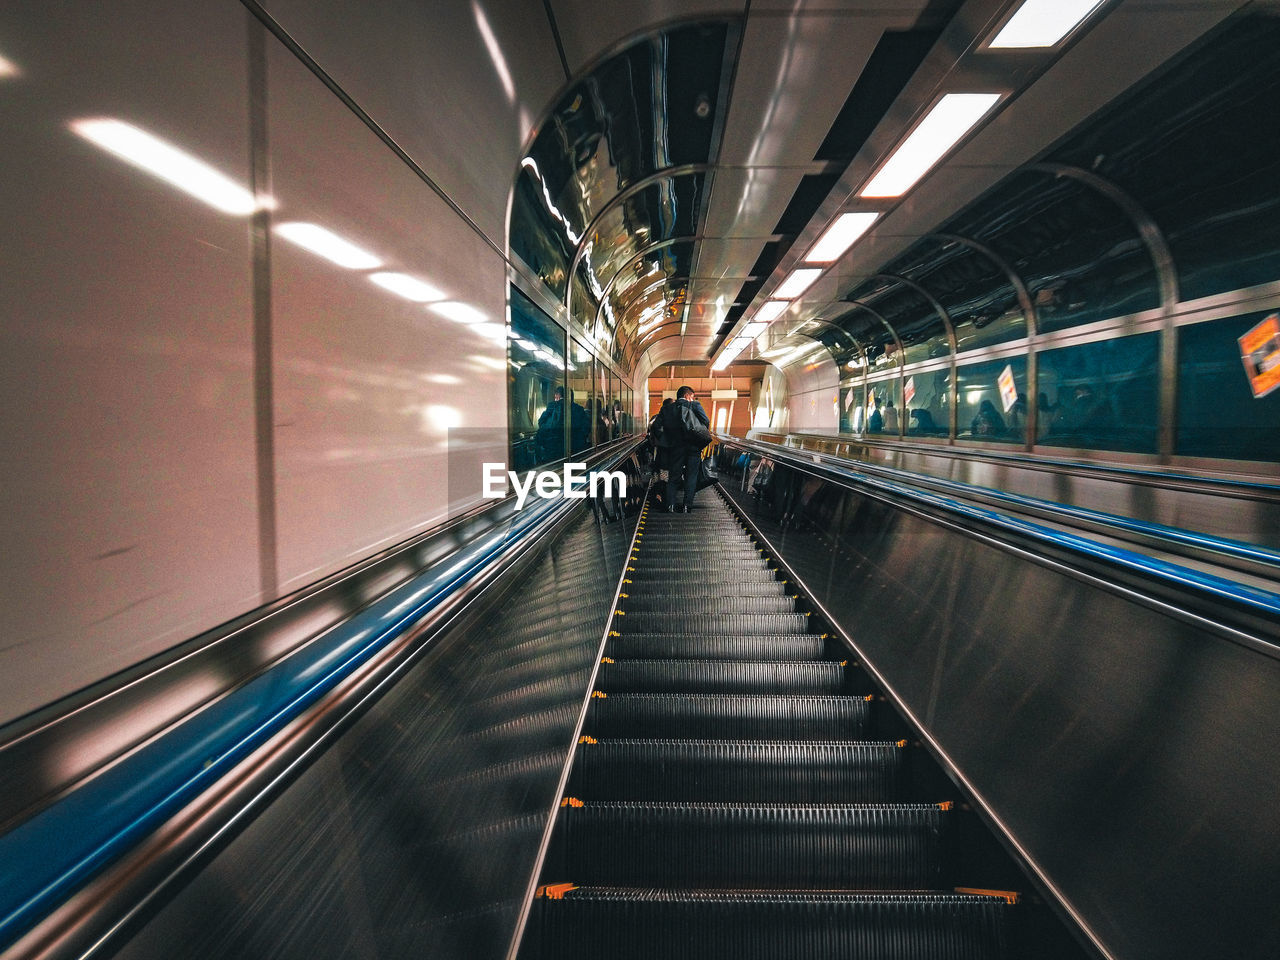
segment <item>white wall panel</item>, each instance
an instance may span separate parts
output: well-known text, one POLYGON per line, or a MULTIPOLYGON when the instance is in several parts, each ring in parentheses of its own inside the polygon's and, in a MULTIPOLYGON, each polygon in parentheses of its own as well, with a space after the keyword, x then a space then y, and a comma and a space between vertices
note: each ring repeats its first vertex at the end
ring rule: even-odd
POLYGON ((0 402, 6 417, 0 440, 0 598, 0 723, 133 663, 259 603, 255 501, 248 217, 223 214, 74 134, 68 125, 76 119, 110 117, 128 122, 199 158, 240 184, 248 184, 246 14, 237 3, 169 5, 121 0, 109 4, 12 2, 0 6, 0 53, 18 72, 0 78, 0 211, 0 402))
POLYGON ((414 0, 268 0, 264 6, 317 63, 404 149, 498 246, 505 249, 507 199, 526 136, 566 80, 542 4, 517 0, 497 0, 437 3, 414 0))
MULTIPOLYGON (((268 65, 269 129, 276 222, 315 222, 379 258, 383 270, 407 274, 436 288, 447 301, 463 304, 485 323, 465 324, 437 315, 428 303, 411 302, 371 282, 372 269, 346 269, 273 234, 272 249, 272 318, 275 342, 278 543, 281 589, 296 587, 442 521, 449 514, 448 427, 506 429, 504 261, 287 50, 272 40, 268 65)), ((454 511, 465 504, 454 484, 454 511)), ((472 492, 478 494, 481 480, 477 470, 472 492)))

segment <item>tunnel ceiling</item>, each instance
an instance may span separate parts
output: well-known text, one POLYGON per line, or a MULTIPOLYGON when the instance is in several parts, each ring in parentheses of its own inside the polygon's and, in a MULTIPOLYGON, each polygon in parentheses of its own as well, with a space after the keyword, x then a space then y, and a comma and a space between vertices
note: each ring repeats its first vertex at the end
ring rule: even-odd
MULTIPOLYGON (((690 20, 645 31, 650 5, 631 7, 633 38, 584 66, 538 127, 515 178, 510 227, 511 253, 561 301, 574 327, 628 371, 646 368, 645 360, 707 360, 738 340, 746 358, 810 357, 818 343, 847 371, 927 359, 1036 332, 1025 297, 1038 297, 1040 332, 1087 321, 1097 311, 1148 310, 1170 297, 1169 280, 1111 178, 1062 175, 1065 166, 1091 173, 1089 151, 1127 191, 1160 193, 1173 173, 1163 166, 1159 185, 1145 186, 1138 168, 1164 140, 1186 139, 1185 125, 1209 121, 1228 107, 1204 92, 1216 74, 1205 66, 1179 74, 1179 56, 1202 45, 1241 4, 1209 0, 1172 7, 1133 0, 1109 3, 1054 47, 998 51, 987 46, 1021 4, 998 0, 898 0, 880 5, 753 4, 739 15, 690 20), (864 196, 873 177, 938 101, 949 93, 999 95, 969 135, 899 197, 864 196), (814 244, 838 216, 851 211, 878 215, 870 229, 835 262, 805 263, 814 244), (1160 118, 1148 138, 1133 137, 1135 109, 1125 93, 1161 71, 1176 79, 1178 97, 1155 98, 1160 118), (806 291, 791 297, 783 284, 795 269, 807 267, 819 277, 806 291), (1100 307, 1081 270, 1103 264, 1093 283, 1111 299, 1100 307), (770 299, 786 301, 767 325, 755 315, 770 299), (1176 104, 1194 104, 1185 119, 1176 104)), ((573 24, 577 38, 599 17, 596 6, 576 0, 550 0, 556 22, 573 24)))

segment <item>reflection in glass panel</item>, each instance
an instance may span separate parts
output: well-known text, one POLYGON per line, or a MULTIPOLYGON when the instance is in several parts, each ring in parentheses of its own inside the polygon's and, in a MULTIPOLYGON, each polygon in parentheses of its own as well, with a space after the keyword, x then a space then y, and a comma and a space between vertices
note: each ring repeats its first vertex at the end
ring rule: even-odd
POLYGON ((908 371, 903 381, 903 410, 907 411, 904 427, 907 436, 924 436, 947 437, 950 432, 950 372, 946 370, 934 370, 921 373, 908 371))
POLYGON ((855 307, 834 322, 847 333, 852 340, 861 346, 867 368, 873 372, 890 368, 896 364, 897 345, 890 331, 878 316, 860 307, 855 307))
MULTIPOLYGON (((948 313, 956 334, 958 353, 1026 337, 1026 322, 1018 302, 1016 291, 1005 272, 987 257, 956 241, 922 240, 886 268, 885 272, 906 276, 927 289, 948 313)), ((935 352, 931 349, 931 357, 944 355, 935 352)))
POLYGON ((621 379, 615 374, 611 374, 610 381, 610 406, 609 419, 611 435, 611 439, 617 439, 621 434, 621 418, 622 410, 621 387, 621 379))
POLYGON ((644 247, 677 237, 688 237, 695 234, 704 197, 705 174, 696 174, 661 180, 648 186, 623 201, 600 218, 584 248, 583 267, 592 272, 602 288, 644 247))
POLYGON ((957 370, 957 427, 960 439, 1024 444, 1026 421, 1026 358, 1017 357, 961 366, 957 370), (1010 374, 1012 379, 1012 391, 1008 390, 1010 374))
POLYGON ((901 426, 902 394, 902 379, 896 376, 891 378, 870 382, 867 387, 866 412, 866 433, 893 438, 898 438, 901 426))
POLYGON ((564 377, 565 333, 555 322, 515 287, 511 287, 511 324, 508 333, 508 388, 509 400, 510 460, 513 470, 525 470, 563 458, 565 454, 564 377))
POLYGON ((1160 73, 1140 91, 1087 125, 1052 157, 1058 161, 1088 168, 1118 184, 1137 201, 1166 236, 1177 269, 1182 299, 1191 299, 1280 279, 1280 192, 1280 156, 1270 119, 1280 115, 1280 18, 1275 11, 1256 11, 1237 19, 1171 72, 1160 73))
POLYGON ((843 382, 839 389, 839 428, 841 433, 861 434, 865 425, 865 405, 864 398, 865 390, 861 380, 843 382))
POLYGON ((597 444, 606 443, 610 438, 610 432, 607 413, 610 406, 608 370, 600 359, 595 359, 595 405, 592 411, 594 430, 597 444))
POLYGON ((1238 339, 1271 314, 1255 313, 1244 316, 1213 321, 1180 328, 1178 332, 1178 417, 1176 451, 1180 455, 1280 462, 1280 390, 1258 398, 1254 397, 1242 358, 1238 339))
POLYGON ((571 452, 576 453, 593 445, 593 420, 591 414, 594 402, 592 357, 589 351, 574 339, 570 341, 571 356, 566 373, 572 407, 571 411, 570 434, 571 452))
POLYGON ((1039 352, 1038 357, 1038 443, 1045 445, 1155 453, 1157 443, 1159 334, 1152 333, 1039 352))
POLYGON ((1041 334, 1158 307, 1161 303, 1156 276, 1149 252, 1133 224, 1114 202, 1074 179, 1024 171, 1010 176, 993 192, 948 225, 945 231, 971 237, 993 248, 1009 261, 1026 285, 1036 308, 1041 334))

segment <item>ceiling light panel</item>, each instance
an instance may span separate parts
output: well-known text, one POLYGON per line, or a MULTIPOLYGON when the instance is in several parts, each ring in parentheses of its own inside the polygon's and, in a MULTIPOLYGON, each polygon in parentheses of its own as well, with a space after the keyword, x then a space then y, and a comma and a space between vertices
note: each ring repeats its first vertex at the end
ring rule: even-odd
POLYGON ((800 296, 818 279, 822 272, 820 268, 801 268, 794 271, 774 293, 775 297, 782 299, 790 299, 800 296))
POLYGON ((835 220, 804 258, 806 262, 830 263, 840 258, 872 225, 879 217, 879 213, 869 212, 852 212, 843 214, 835 220))
POLYGON ((1091 14, 1102 5, 1103 0, 1026 0, 990 43, 990 48, 1003 49, 1047 48, 1056 45, 1091 14))
POLYGON ((930 111, 923 120, 899 146, 859 195, 865 198, 887 198, 901 196, 913 186, 984 117, 988 114, 1000 99, 997 93, 952 93, 944 96, 930 111))
POLYGON ((754 320, 762 322, 767 324, 776 319, 790 306, 790 302, 786 300, 769 300, 754 314, 754 320))

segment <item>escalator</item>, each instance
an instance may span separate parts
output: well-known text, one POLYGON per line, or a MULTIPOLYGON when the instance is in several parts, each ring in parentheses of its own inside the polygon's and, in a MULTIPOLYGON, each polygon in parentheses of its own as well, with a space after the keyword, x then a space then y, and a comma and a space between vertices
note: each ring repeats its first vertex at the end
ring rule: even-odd
POLYGON ((836 640, 818 632, 793 591, 724 503, 709 495, 688 515, 644 511, 520 952, 521 960, 572 958, 750 958, 987 960, 1011 956, 1017 897, 1011 894, 966 889, 949 797, 922 797, 909 742, 878 737, 875 701, 836 640))

